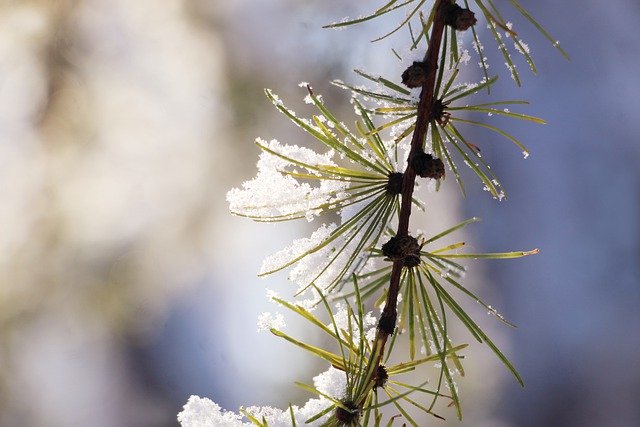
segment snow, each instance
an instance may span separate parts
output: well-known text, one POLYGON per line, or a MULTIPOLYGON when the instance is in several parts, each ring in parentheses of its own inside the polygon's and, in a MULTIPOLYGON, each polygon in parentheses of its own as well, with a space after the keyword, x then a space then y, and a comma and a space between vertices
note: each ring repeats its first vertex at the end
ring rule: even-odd
MULTIPOLYGON (((250 427, 255 425, 248 421, 243 421, 244 415, 230 411, 226 411, 210 399, 192 395, 187 402, 177 417, 182 427, 250 427)), ((267 421, 270 427, 288 427, 292 425, 289 409, 282 410, 268 406, 259 407, 253 406, 242 409, 261 421, 263 416, 267 421)), ((308 400, 303 407, 292 406, 295 419, 300 424, 322 410, 331 405, 330 401, 324 398, 308 400)), ((313 422, 305 425, 316 427, 321 425, 327 420, 328 414, 313 422)))
POLYGON ((335 153, 331 150, 323 154, 319 154, 310 149, 293 145, 280 144, 276 139, 268 142, 257 138, 256 143, 279 155, 265 151, 260 156, 257 164, 258 172, 256 177, 243 183, 241 188, 235 188, 226 193, 230 211, 239 215, 265 219, 283 216, 305 216, 306 212, 311 214, 307 219, 311 220, 319 213, 318 209, 321 205, 338 200, 348 186, 349 182, 323 179, 318 186, 300 182, 282 171, 292 170, 294 166, 304 168, 306 174, 318 174, 311 168, 318 165, 337 166, 332 160, 335 153), (278 155, 292 159, 295 163, 278 156, 278 155))
MULTIPOLYGON (((220 406, 210 399, 192 395, 187 402, 177 417, 182 427, 243 427, 256 426, 245 418, 243 414, 224 410, 220 406)), ((346 390, 346 376, 344 372, 329 366, 329 369, 313 378, 314 387, 326 395, 339 399, 344 397, 346 390)), ((305 421, 331 405, 331 401, 323 397, 310 399, 301 407, 292 405, 293 413, 297 423, 315 427, 320 426, 329 418, 330 413, 308 424, 304 424, 305 421)), ((261 421, 264 416, 270 427, 290 427, 292 423, 289 408, 283 410, 269 406, 252 406, 240 409, 261 421)))
POLYGON ((264 275, 281 269, 289 263, 316 247, 329 237, 332 232, 338 227, 333 223, 329 225, 323 224, 308 237, 295 240, 291 245, 276 253, 268 257, 264 260, 259 274, 264 275))

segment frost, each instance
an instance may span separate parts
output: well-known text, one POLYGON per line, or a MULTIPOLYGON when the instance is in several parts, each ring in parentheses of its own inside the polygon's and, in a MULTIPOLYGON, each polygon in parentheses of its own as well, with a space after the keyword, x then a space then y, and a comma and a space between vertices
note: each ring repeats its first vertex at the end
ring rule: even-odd
POLYGON ((494 308, 490 305, 487 306, 488 309, 487 314, 493 316, 494 316, 501 320, 506 322, 506 321, 505 317, 501 314, 494 308))
POLYGON ((505 65, 509 71, 512 79, 515 81, 517 78, 516 65, 514 64, 509 64, 508 62, 504 62, 505 65))
POLYGON ((476 53, 480 54, 484 49, 484 47, 481 42, 477 41, 473 41, 472 44, 473 47, 476 52, 476 53))
MULTIPOLYGON (((360 340, 360 333, 356 321, 349 313, 346 306, 340 302, 335 305, 336 310, 333 316, 333 320, 339 330, 347 331, 352 330, 353 332, 352 340, 353 344, 357 346, 360 340)), ((375 337, 377 319, 371 312, 367 312, 364 316, 362 320, 365 333, 365 338, 370 341, 375 337)), ((333 328, 333 324, 326 325, 331 329, 333 328)))
POLYGON ((471 59, 471 57, 468 50, 467 49, 463 49, 460 55, 460 62, 466 66, 471 59))
POLYGON ((529 45, 521 41, 518 43, 514 43, 514 48, 520 53, 524 55, 526 52, 526 54, 530 54, 530 50, 529 45))
POLYGON ((257 326, 258 326, 257 332, 268 331, 272 329, 282 330, 286 326, 283 315, 279 313, 273 314, 269 312, 263 312, 258 318, 257 326))
POLYGON ((274 290, 267 288, 266 291, 266 296, 268 300, 273 301, 274 298, 279 298, 279 297, 278 293, 274 290))
POLYGON ((458 267, 452 265, 445 268, 443 268, 441 274, 440 274, 442 278, 446 279, 450 277, 455 277, 459 278, 464 277, 464 276, 466 272, 465 267, 460 266, 458 267))
POLYGON ((272 99, 272 103, 276 106, 282 106, 284 105, 282 100, 279 97, 279 96, 274 93, 269 89, 265 89, 266 92, 270 95, 272 99))

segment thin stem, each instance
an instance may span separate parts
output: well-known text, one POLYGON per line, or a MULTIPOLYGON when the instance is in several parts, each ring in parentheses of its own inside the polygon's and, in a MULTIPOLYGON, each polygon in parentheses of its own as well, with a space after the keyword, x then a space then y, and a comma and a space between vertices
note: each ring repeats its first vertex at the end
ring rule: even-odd
MULTIPOLYGON (((445 26, 443 10, 449 0, 436 0, 436 10, 430 39, 425 59, 428 72, 426 80, 422 87, 417 112, 417 117, 406 169, 403 176, 402 199, 398 225, 397 236, 407 236, 412 205, 412 197, 415 185, 416 173, 410 160, 416 154, 422 152, 428 129, 433 105, 438 62, 441 44, 445 26)), ((391 274, 389 289, 384 309, 381 316, 381 321, 385 321, 387 326, 392 323, 393 327, 378 327, 373 348, 378 349, 369 362, 373 364, 365 372, 375 372, 373 368, 378 366, 383 359, 386 342, 395 326, 397 318, 397 302, 403 265, 403 260, 394 261, 391 274)), ((374 381, 373 377, 368 381, 374 381)), ((362 406, 365 397, 363 396, 362 406)))

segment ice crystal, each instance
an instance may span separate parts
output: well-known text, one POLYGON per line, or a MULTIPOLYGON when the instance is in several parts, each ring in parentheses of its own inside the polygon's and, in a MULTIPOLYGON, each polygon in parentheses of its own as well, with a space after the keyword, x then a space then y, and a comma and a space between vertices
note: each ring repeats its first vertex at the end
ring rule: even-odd
POLYGON ((525 54, 530 54, 530 50, 529 45, 521 41, 518 43, 514 43, 514 48, 520 53, 524 55, 525 54))
MULTIPOLYGON (((505 24, 508 29, 508 30, 512 31, 513 27, 513 23, 511 22, 506 22, 506 24, 505 24)), ((510 37, 511 33, 509 32, 507 32, 505 33, 506 37, 510 37)))
MULTIPOLYGON (((335 305, 336 310, 333 316, 333 320, 339 330, 345 331, 349 330, 353 331, 352 341, 356 346, 360 339, 360 333, 359 328, 356 327, 356 320, 352 316, 351 318, 346 306, 340 302, 335 305)), ((371 312, 367 312, 364 316, 362 320, 365 333, 365 338, 368 340, 372 340, 375 335, 377 322, 377 318, 371 312)), ((333 324, 329 324, 328 327, 332 328, 333 324)))
POLYGON ((496 310, 498 309, 496 309, 490 305, 488 305, 487 308, 488 309, 487 314, 498 318, 503 321, 506 321, 505 317, 496 310))
POLYGON ((481 42, 477 41, 473 41, 472 44, 473 47, 476 52, 476 53, 480 54, 480 52, 484 50, 484 47, 481 42))
POLYGON ((266 291, 266 296, 269 301, 273 301, 274 298, 279 298, 279 294, 274 290, 267 288, 266 291))
POLYGON ((257 327, 258 325, 258 332, 267 331, 274 329, 281 330, 285 327, 285 323, 283 315, 279 313, 273 314, 269 312, 263 312, 258 318, 257 327))
POLYGON ((471 57, 468 50, 467 49, 463 49, 461 52, 460 57, 460 63, 464 64, 462 65, 467 65, 470 60, 471 60, 471 57))

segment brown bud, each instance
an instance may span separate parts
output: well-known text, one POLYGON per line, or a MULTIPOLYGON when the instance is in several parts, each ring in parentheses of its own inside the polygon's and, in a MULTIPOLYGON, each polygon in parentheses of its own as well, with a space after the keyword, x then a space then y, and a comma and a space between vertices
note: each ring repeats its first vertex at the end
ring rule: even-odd
POLYGON ((445 108, 448 104, 447 102, 446 106, 441 99, 436 99, 433 103, 430 115, 430 120, 435 120, 439 122, 441 122, 443 119, 445 115, 445 108))
POLYGON ((386 188, 388 194, 392 195, 396 195, 402 193, 403 177, 403 173, 397 172, 393 173, 389 173, 388 180, 386 188))
POLYGON ((380 388, 384 387, 389 377, 388 373, 385 366, 379 364, 376 370, 375 381, 375 387, 380 388))
POLYGON ((408 87, 411 88, 421 87, 426 82, 427 76, 427 66, 425 62, 420 62, 416 61, 403 72, 402 77, 402 83, 408 87))
POLYGON ((341 402, 348 410, 338 406, 335 411, 335 416, 338 421, 344 425, 352 425, 356 423, 360 416, 360 411, 356 404, 351 400, 347 400, 341 402))
POLYGON ((417 254, 413 254, 409 255, 404 259, 403 264, 404 266, 409 268, 416 267, 421 264, 420 263, 420 255, 419 253, 417 254))
POLYGON ((474 13, 470 10, 462 7, 455 3, 450 3, 445 7, 444 14, 444 18, 445 24, 450 26, 459 31, 465 31, 476 24, 477 20, 474 13))
POLYGON ((396 314, 390 314, 385 311, 383 311, 378 322, 377 329, 384 333, 388 335, 392 335, 394 333, 395 329, 396 322, 397 316, 396 314))
POLYGON ((420 254, 421 246, 418 242, 417 239, 411 236, 394 236, 382 246, 382 252, 390 261, 397 261, 402 260, 407 267, 414 267, 418 265, 420 261, 420 254))
POLYGON ((418 176, 425 178, 440 179, 445 176, 445 170, 444 165, 441 159, 435 158, 430 154, 422 152, 411 157, 411 164, 418 176))

